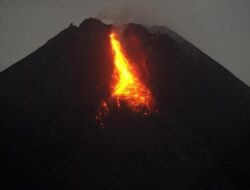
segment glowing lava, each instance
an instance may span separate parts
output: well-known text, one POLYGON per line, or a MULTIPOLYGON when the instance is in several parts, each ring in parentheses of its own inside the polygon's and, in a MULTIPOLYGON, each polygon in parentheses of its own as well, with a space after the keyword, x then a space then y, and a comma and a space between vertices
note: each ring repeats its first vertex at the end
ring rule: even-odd
POLYGON ((142 113, 146 116, 152 113, 156 113, 158 111, 154 107, 154 100, 151 91, 147 88, 145 84, 143 84, 134 68, 135 64, 132 63, 126 56, 123 50, 120 42, 116 33, 112 32, 109 37, 110 37, 110 41, 111 47, 113 53, 114 69, 112 76, 112 79, 110 85, 111 91, 109 99, 102 101, 100 106, 97 112, 96 118, 96 122, 100 124, 101 127, 105 128, 105 119, 108 115, 113 109, 115 105, 120 109, 121 102, 123 106, 124 104, 134 112, 137 113, 142 113))
POLYGON ((153 100, 152 95, 150 91, 139 79, 133 67, 133 65, 125 55, 122 48, 119 40, 116 33, 112 32, 110 35, 110 41, 113 52, 114 60, 114 67, 115 65, 113 76, 113 82, 111 86, 112 92, 112 98, 116 98, 119 108, 120 101, 124 101, 132 110, 138 112, 143 110, 148 111, 152 108, 153 100))

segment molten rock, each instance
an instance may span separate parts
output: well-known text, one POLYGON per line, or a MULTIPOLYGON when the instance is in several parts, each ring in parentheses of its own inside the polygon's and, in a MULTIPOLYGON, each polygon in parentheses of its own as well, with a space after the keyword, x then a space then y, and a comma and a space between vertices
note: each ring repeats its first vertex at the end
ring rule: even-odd
POLYGON ((118 65, 114 68, 114 57, 119 55, 111 49, 110 38, 117 45, 116 36, 109 36, 114 28, 110 25, 106 25, 95 19, 87 19, 79 27, 70 26, 33 53, 0 74, 0 130, 2 150, 2 187, 12 189, 131 189, 166 189, 171 190, 182 189, 250 189, 249 177, 250 171, 249 153, 250 147, 250 91, 248 87, 220 65, 186 41, 170 30, 162 28, 160 32, 156 27, 148 29, 157 33, 151 33, 142 26, 129 23, 118 37, 125 56, 122 56, 125 65, 121 72, 118 65), (140 112, 131 111, 131 106, 142 109, 143 114, 151 105, 159 111, 146 117, 140 112), (103 114, 105 128, 100 127, 96 120, 98 109, 107 110, 103 114), (123 82, 123 77, 127 77, 129 82, 123 82), (121 106, 118 110, 117 100, 121 106), (133 65, 133 69, 126 63, 133 65))

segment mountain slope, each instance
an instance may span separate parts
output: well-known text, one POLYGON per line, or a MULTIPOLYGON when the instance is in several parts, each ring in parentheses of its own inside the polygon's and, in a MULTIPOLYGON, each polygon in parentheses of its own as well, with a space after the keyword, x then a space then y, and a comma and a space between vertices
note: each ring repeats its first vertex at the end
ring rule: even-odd
POLYGON ((147 63, 148 71, 141 74, 155 96, 159 113, 146 118, 130 114, 125 109, 112 112, 107 119, 107 126, 104 130, 95 123, 95 114, 101 101, 110 95, 108 88, 113 66, 109 42, 109 35, 112 29, 112 25, 106 25, 95 19, 87 19, 78 27, 70 26, 33 53, 0 74, 0 111, 1 137, 3 148, 2 157, 4 180, 11 189, 120 189, 248 189, 250 185, 248 179, 249 172, 250 124, 250 91, 248 87, 220 65, 179 36, 157 33, 150 33, 142 26, 134 24, 129 24, 123 29, 122 38, 128 54, 135 62, 142 59, 147 63), (10 185, 7 180, 14 181, 10 185))

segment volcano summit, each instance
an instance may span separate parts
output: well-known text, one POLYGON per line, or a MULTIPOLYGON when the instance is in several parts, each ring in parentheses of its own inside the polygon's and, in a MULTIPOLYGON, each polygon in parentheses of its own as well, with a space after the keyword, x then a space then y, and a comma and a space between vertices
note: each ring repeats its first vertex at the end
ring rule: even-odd
POLYGON ((122 49, 123 65, 115 65, 116 49, 111 46, 110 40, 117 44, 117 38, 111 35, 114 30, 114 26, 104 24, 98 20, 90 18, 83 21, 79 27, 71 25, 34 52, 0 74, 0 130, 2 150, 2 188, 15 189, 126 189, 183 190, 187 189, 228 190, 249 189, 250 164, 249 160, 250 148, 250 88, 215 61, 175 33, 165 28, 157 27, 146 28, 137 24, 127 24, 122 31, 116 30, 122 49), (105 128, 101 128, 97 120, 100 116, 105 128), (147 112, 153 107, 157 111, 147 112), (126 83, 121 82, 125 78, 126 83))

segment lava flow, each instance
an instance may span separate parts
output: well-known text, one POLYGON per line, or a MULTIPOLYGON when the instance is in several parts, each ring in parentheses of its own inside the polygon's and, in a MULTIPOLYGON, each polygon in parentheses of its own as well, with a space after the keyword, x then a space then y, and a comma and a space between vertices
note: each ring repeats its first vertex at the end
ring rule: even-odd
MULTIPOLYGON (((153 99, 152 94, 148 88, 142 82, 139 78, 134 68, 135 64, 134 64, 127 58, 116 33, 112 32, 109 37, 110 37, 110 42, 113 54, 114 69, 112 77, 112 80, 110 84, 111 94, 111 99, 107 102, 114 100, 118 108, 120 108, 120 103, 122 102, 130 108, 133 112, 140 113, 144 113, 142 114, 147 115, 153 111, 153 106, 154 102, 153 99)), ((109 110, 110 110, 106 101, 103 101, 96 117, 97 121, 103 125, 103 120, 108 114, 109 110)))
POLYGON ((112 97, 116 99, 119 105, 120 101, 124 101, 132 110, 137 112, 147 109, 147 111, 150 111, 151 107, 152 107, 153 99, 150 91, 139 79, 136 74, 135 70, 133 69, 133 65, 128 59, 122 49, 120 41, 118 39, 117 34, 113 32, 113 33, 110 34, 110 38, 111 46, 113 51, 115 70, 114 68, 113 79, 114 82, 111 87, 112 91, 112 97))

